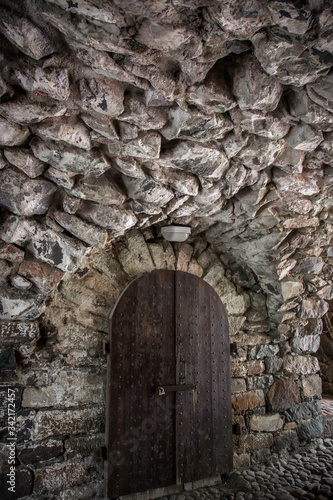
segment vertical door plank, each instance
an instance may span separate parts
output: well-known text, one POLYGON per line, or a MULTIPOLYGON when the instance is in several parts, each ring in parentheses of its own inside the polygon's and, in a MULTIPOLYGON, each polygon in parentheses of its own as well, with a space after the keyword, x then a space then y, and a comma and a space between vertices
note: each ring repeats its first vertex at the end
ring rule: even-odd
POLYGON ((227 316, 224 307, 215 291, 203 280, 192 275, 177 271, 176 276, 176 342, 178 351, 180 382, 196 384, 197 393, 187 392, 177 392, 177 455, 178 459, 177 468, 180 481, 188 482, 213 476, 231 471, 232 465, 232 434, 231 415, 230 370, 229 364, 230 350, 227 316))
POLYGON ((108 459, 109 464, 108 479, 108 494, 110 498, 134 492, 142 491, 169 485, 176 483, 174 410, 175 394, 169 393, 162 397, 155 392, 155 387, 164 384, 171 385, 175 383, 174 329, 174 273, 170 271, 157 271, 135 280, 128 288, 120 299, 112 318, 111 329, 111 354, 110 359, 109 404, 108 459))

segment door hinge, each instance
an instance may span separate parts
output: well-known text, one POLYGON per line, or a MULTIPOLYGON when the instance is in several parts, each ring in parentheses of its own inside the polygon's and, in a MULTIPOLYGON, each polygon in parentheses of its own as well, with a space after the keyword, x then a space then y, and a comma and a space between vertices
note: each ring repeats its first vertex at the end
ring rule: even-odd
POLYGON ((101 349, 104 355, 106 355, 110 353, 110 343, 108 342, 103 342, 102 345, 102 349, 101 349))

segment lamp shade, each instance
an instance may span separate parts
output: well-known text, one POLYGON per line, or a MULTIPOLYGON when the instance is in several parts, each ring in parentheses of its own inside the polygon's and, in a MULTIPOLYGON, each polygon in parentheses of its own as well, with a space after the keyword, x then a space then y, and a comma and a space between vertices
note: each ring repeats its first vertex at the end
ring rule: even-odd
POLYGON ((170 225, 172 226, 165 226, 161 228, 161 233, 164 238, 168 241, 177 242, 182 242, 186 240, 190 234, 191 233, 191 229, 190 227, 180 226, 174 226, 170 225))

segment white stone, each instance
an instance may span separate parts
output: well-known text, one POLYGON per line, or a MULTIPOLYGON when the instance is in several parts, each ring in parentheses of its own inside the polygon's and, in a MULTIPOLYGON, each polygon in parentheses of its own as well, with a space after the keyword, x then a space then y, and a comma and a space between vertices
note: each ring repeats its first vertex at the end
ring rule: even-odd
POLYGON ((232 65, 233 80, 232 85, 233 93, 237 100, 239 108, 242 110, 252 109, 266 111, 273 111, 278 106, 282 93, 282 86, 275 78, 269 75, 264 71, 255 57, 249 55, 245 55, 239 57, 232 65))
POLYGON ((0 116, 0 145, 5 146, 18 146, 24 144, 30 135, 30 130, 26 127, 22 127, 14 123, 11 123, 4 118, 0 116))
POLYGON ((284 359, 282 368, 287 374, 294 375, 309 375, 318 372, 320 368, 319 363, 317 358, 312 356, 306 356, 296 355, 294 356, 290 355, 286 355, 284 359))
POLYGON ((294 297, 298 296, 302 294, 304 290, 304 287, 303 282, 299 281, 294 281, 288 280, 290 281, 285 281, 281 282, 281 290, 284 301, 286 301, 291 298, 294 297))
POLYGON ((277 414, 255 415, 250 416, 250 426, 251 430, 263 432, 275 432, 283 428, 283 420, 278 412, 277 414))
POLYGON ((124 110, 123 102, 124 96, 124 87, 118 81, 107 79, 98 78, 100 79, 82 79, 79 83, 81 99, 80 103, 84 109, 94 111, 112 117, 119 116, 124 110))
POLYGON ((302 123, 293 127, 292 127, 285 139, 286 141, 293 149, 305 151, 311 151, 315 150, 318 145, 323 141, 323 136, 321 131, 317 131, 305 123, 302 123))
POLYGON ((69 144, 83 149, 90 150, 92 147, 89 130, 83 123, 78 121, 70 122, 69 120, 59 119, 55 119, 50 122, 44 122, 35 127, 34 128, 34 133, 43 139, 49 139, 55 141, 63 141, 69 144))

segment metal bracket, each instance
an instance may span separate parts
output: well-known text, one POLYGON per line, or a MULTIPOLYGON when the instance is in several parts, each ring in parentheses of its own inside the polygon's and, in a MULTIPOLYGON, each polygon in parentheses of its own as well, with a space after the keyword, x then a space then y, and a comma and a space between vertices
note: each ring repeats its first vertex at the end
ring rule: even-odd
POLYGON ((195 390, 196 388, 195 384, 180 384, 176 385, 171 385, 157 386, 155 389, 159 396, 165 395, 167 391, 168 392, 182 391, 195 390))

